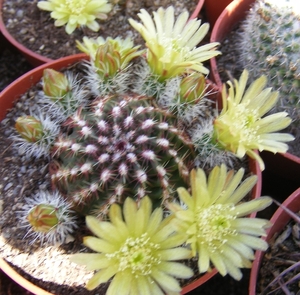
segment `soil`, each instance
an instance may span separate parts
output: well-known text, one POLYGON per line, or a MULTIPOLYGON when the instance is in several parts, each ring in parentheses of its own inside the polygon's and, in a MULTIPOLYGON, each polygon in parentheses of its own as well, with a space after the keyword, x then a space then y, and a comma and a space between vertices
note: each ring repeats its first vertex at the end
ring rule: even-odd
POLYGON ((275 295, 288 294, 299 294, 300 290, 299 279, 293 279, 295 276, 300 274, 300 233, 300 224, 292 220, 287 225, 282 232, 275 234, 269 243, 270 246, 263 258, 258 279, 257 288, 257 295, 268 294, 271 292, 275 295), (284 287, 291 293, 287 293, 282 285, 288 281, 291 280, 291 282, 284 287), (294 266, 290 271, 286 271, 286 269, 294 266), (280 275, 283 271, 287 273, 280 275))
POLYGON ((131 18, 140 21, 137 15, 143 7, 150 13, 161 7, 167 7, 173 4, 176 16, 185 9, 191 14, 194 10, 198 1, 192 0, 185 0, 181 1, 173 0, 158 0, 154 1, 144 0, 129 0, 125 1, 121 0, 114 8, 105 21, 98 21, 101 27, 98 32, 94 32, 86 28, 81 28, 77 29, 70 35, 67 34, 64 27, 54 27, 54 21, 50 16, 50 12, 40 10, 37 6, 37 0, 20 1, 16 0, 3 0, 3 20, 7 29, 16 40, 27 48, 34 52, 49 58, 53 59, 81 52, 76 47, 76 40, 81 42, 84 35, 85 36, 96 38, 100 36, 105 38, 110 36, 114 38, 118 36, 123 38, 132 37, 136 45, 144 43, 139 35, 129 24, 128 19, 131 18))

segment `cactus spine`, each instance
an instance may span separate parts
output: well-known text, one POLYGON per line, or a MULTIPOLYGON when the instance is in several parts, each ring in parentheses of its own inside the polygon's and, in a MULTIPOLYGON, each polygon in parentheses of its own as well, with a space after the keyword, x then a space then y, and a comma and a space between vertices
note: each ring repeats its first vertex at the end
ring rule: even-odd
POLYGON ((93 213, 103 218, 107 214, 107 210, 111 204, 116 202, 122 204, 127 196, 131 196, 138 201, 147 194, 158 205, 171 200, 176 186, 180 183, 184 184, 188 180, 189 171, 193 164, 193 148, 186 134, 178 129, 175 116, 169 112, 154 106, 151 98, 132 95, 111 95, 94 100, 89 110, 79 109, 73 116, 69 118, 65 125, 70 128, 70 132, 59 136, 54 144, 53 155, 60 162, 59 169, 52 176, 52 180, 55 185, 68 199, 76 210, 82 214, 93 213))
POLYGON ((268 79, 268 86, 280 92, 280 98, 274 110, 275 112, 280 111, 287 111, 293 120, 290 131, 296 136, 295 144, 300 137, 299 127, 300 111, 299 97, 300 89, 300 19, 299 2, 292 0, 278 1, 258 0, 252 8, 246 18, 242 26, 243 28, 241 35, 240 45, 240 56, 241 66, 249 71, 251 80, 252 81, 262 75, 267 75, 268 79))

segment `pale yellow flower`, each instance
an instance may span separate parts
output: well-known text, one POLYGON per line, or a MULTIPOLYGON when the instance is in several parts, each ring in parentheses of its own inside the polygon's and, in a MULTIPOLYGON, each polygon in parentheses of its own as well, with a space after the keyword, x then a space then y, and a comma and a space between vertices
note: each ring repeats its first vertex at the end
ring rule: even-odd
POLYGON ((98 237, 84 237, 84 245, 99 253, 95 254, 91 253, 74 254, 71 260, 76 263, 85 265, 90 270, 99 270, 91 279, 87 284, 87 289, 92 290, 102 283, 112 280, 106 294, 109 295, 142 295, 163 295, 164 293, 175 295, 180 293, 181 288, 178 282, 174 277, 181 278, 187 278, 191 277, 193 273, 191 269, 184 265, 173 261, 190 258, 191 254, 190 250, 179 246, 185 241, 185 234, 176 234, 172 225, 172 215, 163 220, 163 212, 161 208, 157 208, 152 213, 152 205, 149 197, 145 197, 141 200, 139 208, 133 199, 127 198, 124 203, 123 214, 119 205, 113 204, 110 209, 109 214, 110 222, 100 221, 91 216, 86 217, 87 227, 98 237))
POLYGON ((62 26, 66 24, 66 32, 70 35, 78 26, 86 26, 93 31, 98 31, 100 27, 96 20, 97 19, 106 19, 107 15, 106 14, 110 12, 112 7, 107 0, 48 0, 46 1, 39 1, 37 5, 41 10, 51 11, 51 17, 56 19, 55 26, 62 26))
POLYGON ((176 230, 180 233, 188 233, 187 244, 190 244, 194 256, 198 256, 198 266, 200 273, 209 272, 212 263, 224 277, 228 272, 233 278, 238 280, 243 276, 239 268, 246 267, 251 267, 251 262, 254 258, 254 249, 267 250, 267 243, 257 236, 265 236, 265 228, 269 225, 269 221, 261 219, 244 217, 253 212, 262 210, 271 204, 271 199, 267 197, 263 197, 246 202, 240 202, 256 183, 257 176, 250 176, 240 184, 245 171, 241 168, 235 175, 233 171, 227 172, 227 167, 224 165, 214 167, 207 180, 205 173, 202 169, 192 170, 191 175, 191 194, 184 188, 177 188, 180 199, 184 204, 184 206, 174 203, 169 204, 170 208, 176 215, 175 224, 176 230))
POLYGON ((246 154, 258 161, 261 169, 264 170, 264 164, 262 160, 255 150, 263 151, 264 150, 276 153, 285 153, 289 146, 285 143, 294 139, 291 134, 275 132, 285 128, 291 123, 291 119, 286 112, 282 112, 276 113, 263 117, 266 113, 272 109, 278 100, 278 92, 272 92, 270 88, 265 88, 267 79, 264 75, 256 80, 245 91, 249 73, 245 70, 240 77, 239 81, 235 80, 234 83, 228 82, 230 87, 228 93, 224 85, 222 94, 223 104, 223 108, 220 115, 214 121, 214 132, 213 139, 219 146, 236 154, 237 157, 241 158, 246 154))
POLYGON ((209 73, 208 69, 203 66, 202 62, 207 60, 221 53, 215 50, 218 43, 212 43, 197 47, 209 30, 209 25, 206 23, 201 25, 201 21, 196 19, 188 20, 189 15, 187 11, 180 14, 175 21, 174 8, 171 6, 166 9, 159 8, 158 11, 153 13, 153 20, 147 11, 142 9, 138 15, 143 24, 139 23, 132 19, 129 19, 130 24, 141 34, 145 41, 148 48, 147 57, 148 63, 154 75, 157 75, 162 80, 168 79, 192 70, 205 74, 209 73))

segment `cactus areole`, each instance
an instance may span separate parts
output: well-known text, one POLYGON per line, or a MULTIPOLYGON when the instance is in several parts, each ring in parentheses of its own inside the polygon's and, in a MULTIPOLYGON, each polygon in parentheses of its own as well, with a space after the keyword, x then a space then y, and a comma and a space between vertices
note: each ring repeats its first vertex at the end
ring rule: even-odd
POLYGON ((73 205, 75 210, 85 215, 91 213, 101 218, 105 218, 111 204, 116 203, 122 204, 127 196, 131 197, 138 201, 147 194, 156 205, 160 206, 174 198, 176 186, 187 183, 190 170, 193 166, 193 147, 187 134, 178 128, 177 118, 168 111, 157 107, 152 98, 133 94, 129 95, 119 94, 98 98, 86 109, 81 108, 65 122, 68 132, 59 136, 54 144, 53 155, 58 162, 58 169, 52 173, 52 181, 59 190, 73 205))

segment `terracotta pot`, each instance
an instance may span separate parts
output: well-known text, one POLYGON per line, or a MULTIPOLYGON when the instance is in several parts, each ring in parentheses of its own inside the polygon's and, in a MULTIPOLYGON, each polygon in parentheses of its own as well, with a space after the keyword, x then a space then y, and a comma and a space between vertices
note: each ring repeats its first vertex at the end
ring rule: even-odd
POLYGON ((0 53, 2 53, 7 46, 6 40, 1 31, 0 32, 0 53))
MULTIPOLYGON (((202 8, 205 1, 206 0, 199 0, 193 13, 191 14, 190 19, 192 19, 197 18, 202 8)), ((196 0, 195 2, 197 2, 196 0)))
MULTIPOLYGON (((234 0, 224 9, 216 21, 213 27, 211 35, 210 42, 217 42, 221 43, 240 21, 244 19, 247 13, 251 6, 256 0, 234 0)), ((213 57, 210 61, 211 70, 210 71, 210 79, 221 88, 222 86, 222 82, 219 73, 217 62, 217 58, 213 57)))
POLYGON ((234 0, 217 0, 219 1, 213 0, 205 0, 204 5, 205 14, 211 27, 213 27, 217 19, 225 8, 234 0))
MULTIPOLYGON (((0 121, 4 119, 8 109, 12 108, 15 101, 32 86, 36 84, 41 79, 44 68, 51 68, 57 70, 71 65, 82 59, 89 59, 84 53, 71 56, 62 58, 52 62, 44 64, 28 72, 6 87, 0 94, 0 121)), ((22 277, 7 263, 0 257, 0 268, 16 282, 32 293, 40 295, 51 295, 51 294, 34 285, 22 277)), ((261 176, 261 172, 258 163, 253 160, 249 160, 249 168, 253 174, 258 175, 258 181, 252 191, 252 198, 256 198, 260 196, 262 183, 261 176)), ((183 295, 203 284, 211 278, 218 272, 215 268, 212 271, 201 276, 200 278, 183 288, 182 293, 183 295)), ((216 100, 218 96, 218 89, 211 81, 207 81, 211 99, 216 100)), ((249 217, 255 217, 256 213, 252 213, 249 217)))
MULTIPOLYGON (((289 222, 291 218, 289 214, 282 208, 278 208, 272 217, 271 222, 273 225, 268 231, 265 241, 269 241, 275 233, 279 232, 284 229, 285 225, 289 222)), ((265 252, 260 251, 256 251, 255 258, 251 269, 249 285, 249 295, 256 295, 256 285, 261 263, 265 252)), ((300 209, 300 187, 295 192, 290 195, 282 204, 289 209, 294 212, 298 212, 300 209)))
MULTIPOLYGON (((45 56, 39 54, 27 48, 16 40, 9 32, 6 28, 3 21, 2 12, 2 7, 4 0, 0 0, 0 31, 3 35, 14 47, 18 49, 21 53, 32 66, 36 67, 43 64, 49 62, 54 60, 49 58, 45 56)), ((197 17, 203 5, 204 1, 204 0, 195 1, 197 2, 196 8, 191 15, 190 19, 195 18, 197 17)))
POLYGON ((31 65, 35 67, 50 61, 52 61, 51 59, 36 53, 30 50, 24 46, 12 37, 12 36, 8 31, 5 26, 3 22, 2 13, 2 8, 3 0, 0 0, 0 30, 5 38, 16 48, 17 48, 31 65))

